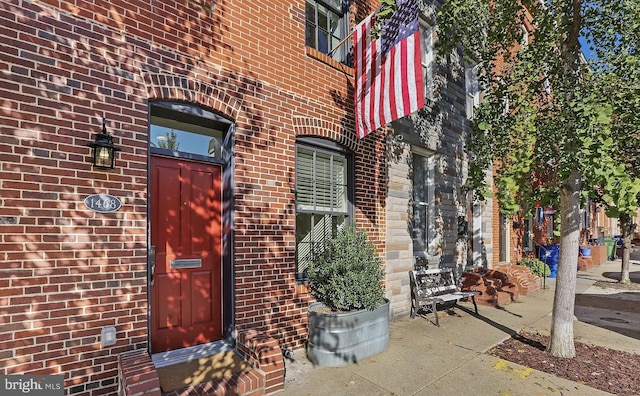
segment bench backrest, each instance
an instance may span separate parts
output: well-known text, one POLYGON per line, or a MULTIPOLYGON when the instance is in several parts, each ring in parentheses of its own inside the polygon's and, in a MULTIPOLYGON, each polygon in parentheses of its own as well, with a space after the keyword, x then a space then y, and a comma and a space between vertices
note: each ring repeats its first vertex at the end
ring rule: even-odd
POLYGON ((411 288, 423 296, 434 296, 451 293, 459 290, 454 278, 453 270, 448 267, 441 268, 409 271, 410 275, 411 288))

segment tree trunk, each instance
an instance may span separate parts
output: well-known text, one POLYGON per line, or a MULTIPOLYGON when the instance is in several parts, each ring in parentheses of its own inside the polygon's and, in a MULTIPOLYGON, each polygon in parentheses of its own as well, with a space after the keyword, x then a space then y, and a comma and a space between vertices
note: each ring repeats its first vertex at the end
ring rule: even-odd
POLYGON ((627 214, 623 214, 619 217, 622 234, 622 263, 620 279, 620 283, 627 284, 631 284, 629 272, 630 268, 630 254, 632 246, 632 238, 634 230, 636 226, 635 224, 632 224, 631 217, 627 214))
POLYGON ((555 357, 571 358, 575 357, 575 349, 573 335, 573 326, 577 272, 577 266, 579 250, 579 237, 581 174, 575 169, 562 184, 561 191, 561 232, 560 255, 556 283, 552 319, 550 341, 546 351, 555 357))

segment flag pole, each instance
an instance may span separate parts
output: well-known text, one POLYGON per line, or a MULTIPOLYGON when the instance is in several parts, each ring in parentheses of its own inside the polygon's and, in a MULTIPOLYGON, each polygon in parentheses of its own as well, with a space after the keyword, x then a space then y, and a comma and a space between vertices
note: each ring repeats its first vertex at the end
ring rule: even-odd
MULTIPOLYGON (((334 47, 331 51, 327 53, 328 56, 332 56, 334 52, 342 46, 348 39, 352 37, 355 31, 355 27, 351 32, 334 47)), ((381 8, 381 7, 370 13, 368 17, 377 13, 381 8)))
POLYGON ((327 55, 331 57, 335 51, 341 47, 347 40, 353 36, 354 32, 354 30, 352 30, 351 33, 350 33, 335 46, 327 55))

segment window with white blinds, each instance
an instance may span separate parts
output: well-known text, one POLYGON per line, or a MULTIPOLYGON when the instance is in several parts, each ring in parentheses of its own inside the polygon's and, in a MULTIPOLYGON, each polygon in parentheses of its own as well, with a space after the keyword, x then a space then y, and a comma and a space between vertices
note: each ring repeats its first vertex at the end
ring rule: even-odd
POLYGON ((334 212, 347 213, 347 165, 346 158, 334 154, 321 152, 299 147, 297 154, 296 178, 297 184, 297 211, 328 212, 334 212))
POLYGON ((350 199, 351 189, 349 166, 349 159, 344 151, 333 151, 323 148, 299 144, 297 148, 296 163, 296 251, 299 274, 304 274, 314 251, 325 245, 348 220, 351 209, 350 199))

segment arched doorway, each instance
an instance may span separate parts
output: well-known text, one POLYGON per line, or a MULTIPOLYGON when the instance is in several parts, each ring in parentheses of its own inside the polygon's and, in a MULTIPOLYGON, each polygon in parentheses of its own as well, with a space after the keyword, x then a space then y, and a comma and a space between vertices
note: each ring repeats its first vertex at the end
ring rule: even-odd
POLYGON ((232 123, 219 115, 195 105, 173 102, 150 102, 149 179, 149 236, 150 252, 149 259, 150 343, 152 352, 167 351, 220 340, 226 337, 225 330, 233 327, 233 284, 230 235, 231 207, 231 145, 232 123))

